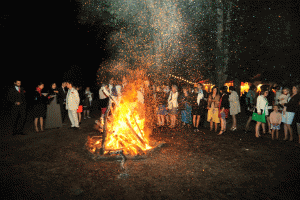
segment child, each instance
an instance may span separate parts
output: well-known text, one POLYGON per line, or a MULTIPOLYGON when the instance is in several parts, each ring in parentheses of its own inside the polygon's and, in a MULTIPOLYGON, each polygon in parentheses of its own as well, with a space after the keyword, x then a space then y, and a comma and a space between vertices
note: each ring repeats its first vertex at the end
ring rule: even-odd
POLYGON ((281 95, 278 97, 278 103, 282 106, 288 102, 288 98, 290 97, 289 90, 288 88, 284 88, 281 95))
POLYGON ((279 108, 278 105, 274 105, 273 108, 274 111, 270 114, 270 120, 272 132, 272 140, 274 140, 274 133, 276 129, 276 140, 278 140, 278 134, 280 133, 278 133, 280 129, 280 125, 282 120, 281 114, 278 111, 279 108))

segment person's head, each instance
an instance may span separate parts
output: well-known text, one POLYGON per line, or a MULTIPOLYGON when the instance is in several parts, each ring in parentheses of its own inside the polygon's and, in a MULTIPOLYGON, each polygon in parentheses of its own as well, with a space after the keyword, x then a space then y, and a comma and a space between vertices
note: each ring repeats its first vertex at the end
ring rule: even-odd
POLYGON ((282 93, 286 95, 289 94, 290 90, 289 88, 285 87, 282 92, 282 93))
POLYGON ((62 87, 66 87, 66 82, 64 82, 66 81, 62 82, 62 87))
POLYGON ((178 89, 176 85, 172 85, 172 92, 174 93, 178 91, 178 89))
POLYGON ((249 90, 256 91, 256 86, 253 84, 252 84, 249 89, 249 90))
POLYGON ((152 87, 153 91, 157 90, 156 89, 156 86, 154 84, 152 87))
POLYGON ((203 86, 201 83, 198 83, 197 86, 199 90, 202 90, 203 86))
POLYGON ((157 86, 156 89, 157 92, 160 92, 161 91, 160 86, 157 86))
POLYGON ((229 92, 232 93, 230 92, 235 91, 235 88, 232 86, 229 87, 229 92))
POLYGON ((277 85, 274 87, 275 91, 276 91, 280 90, 280 86, 277 85))
POLYGON ((299 90, 299 86, 295 85, 292 87, 292 91, 293 95, 296 95, 297 94, 299 90))
POLYGON ((113 85, 114 80, 113 79, 112 77, 109 81, 109 84, 112 85, 113 85))
POLYGON ((73 82, 69 81, 67 81, 66 84, 67 88, 70 89, 73 87, 73 82))
POLYGON ((16 81, 15 79, 14 85, 18 87, 22 86, 21 85, 21 81, 17 79, 16 81))
POLYGON ((278 112, 279 106, 278 105, 274 105, 273 108, 274 111, 277 112, 278 112))
POLYGON ((226 87, 225 85, 221 87, 220 90, 221 93, 226 93, 227 91, 227 85, 226 87))
POLYGON ((186 94, 188 93, 188 91, 187 87, 183 87, 183 93, 186 94))
POLYGON ((196 87, 194 91, 196 92, 194 93, 198 93, 199 91, 200 90, 196 87))
POLYGON ((165 90, 167 93, 170 89, 168 85, 165 86, 165 90))
POLYGON ((215 95, 218 94, 218 87, 216 86, 215 85, 212 89, 212 93, 215 95))
POLYGON ((38 83, 38 88, 43 89, 44 88, 44 84, 41 82, 38 83))
POLYGON ((90 91, 90 87, 86 87, 86 91, 90 91))
POLYGON ((267 89, 266 87, 266 89, 261 91, 261 95, 264 95, 262 96, 267 97, 269 93, 269 91, 267 89))
POLYGON ((56 89, 56 83, 52 83, 51 85, 51 89, 56 89))

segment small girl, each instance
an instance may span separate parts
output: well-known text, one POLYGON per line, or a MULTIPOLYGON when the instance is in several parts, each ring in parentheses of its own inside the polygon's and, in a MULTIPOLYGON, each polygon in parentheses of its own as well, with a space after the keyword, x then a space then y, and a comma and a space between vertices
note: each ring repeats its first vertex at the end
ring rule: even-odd
POLYGON ((284 88, 282 93, 278 98, 278 103, 282 106, 288 102, 288 98, 290 97, 289 90, 288 88, 284 88))
POLYGON ((270 120, 272 132, 272 140, 274 140, 274 133, 276 129, 276 140, 278 140, 279 130, 280 130, 280 126, 282 119, 281 114, 277 111, 279 110, 278 105, 274 105, 273 108, 274 111, 270 114, 270 120))

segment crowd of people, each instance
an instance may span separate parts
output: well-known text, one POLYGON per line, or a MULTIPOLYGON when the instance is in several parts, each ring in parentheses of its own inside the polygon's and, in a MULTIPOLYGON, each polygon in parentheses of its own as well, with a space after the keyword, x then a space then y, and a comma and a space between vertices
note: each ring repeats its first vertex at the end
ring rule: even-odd
MULTIPOLYGON (((60 87, 57 87, 56 83, 52 83, 49 90, 46 92, 42 92, 44 88, 44 83, 38 83, 33 94, 33 106, 30 112, 34 119, 34 124, 35 132, 44 132, 44 128, 47 129, 59 128, 65 125, 66 118, 68 114, 71 124, 70 129, 80 129, 79 125, 81 124, 81 113, 83 113, 83 119, 90 118, 90 112, 93 99, 93 94, 90 90, 90 87, 86 87, 84 92, 81 87, 73 86, 73 82, 69 81, 67 82, 63 82, 60 87), (44 125, 44 119, 46 120, 44 125)), ((26 118, 26 103, 25 92, 21 85, 21 80, 16 80, 13 87, 8 91, 8 100, 11 104, 11 120, 10 120, 12 129, 11 134, 14 135, 26 135, 23 131, 26 118)))
MULTIPOLYGON (((220 126, 219 136, 223 134, 227 131, 226 125, 229 114, 232 119, 231 131, 238 131, 236 116, 241 112, 240 97, 233 86, 213 87, 210 94, 204 90, 202 84, 198 83, 196 87, 183 87, 179 92, 178 85, 172 85, 171 88, 166 85, 150 85, 149 81, 146 81, 137 92, 136 100, 145 105, 145 109, 151 112, 151 116, 155 116, 154 120, 157 127, 165 126, 171 128, 177 127, 181 122, 183 126, 191 128, 197 133, 201 127, 201 121, 206 120, 209 124, 210 131, 218 132, 220 126)), ((297 126, 297 130, 300 144, 300 91, 297 85, 293 86, 291 91, 287 88, 273 87, 266 85, 261 86, 261 91, 257 93, 257 89, 253 84, 246 95, 246 112, 248 119, 244 131, 249 132, 251 121, 256 121, 255 134, 257 138, 261 137, 260 130, 261 126, 263 133, 272 133, 272 139, 278 139, 279 131, 283 123, 284 135, 284 140, 293 140, 293 129, 291 125, 295 122, 297 126)), ((92 102, 95 97, 88 86, 84 91, 81 87, 73 86, 73 82, 63 82, 59 89, 54 82, 46 93, 41 93, 44 87, 44 83, 39 83, 36 88, 34 95, 34 106, 32 110, 34 117, 35 132, 44 131, 44 118, 46 118, 45 124, 45 128, 61 128, 65 123, 67 113, 71 123, 71 129, 80 129, 82 118, 81 114, 83 111, 83 119, 89 118, 92 102)), ((23 126, 26 115, 25 111, 26 105, 24 90, 21 87, 21 80, 15 80, 15 86, 8 92, 8 98, 12 105, 11 111, 12 119, 13 134, 23 134, 23 126)), ((125 77, 122 81, 115 83, 112 78, 107 85, 104 82, 99 90, 99 98, 101 113, 99 124, 103 124, 105 114, 110 110, 111 106, 118 104, 122 98, 122 93, 128 83, 125 77)))

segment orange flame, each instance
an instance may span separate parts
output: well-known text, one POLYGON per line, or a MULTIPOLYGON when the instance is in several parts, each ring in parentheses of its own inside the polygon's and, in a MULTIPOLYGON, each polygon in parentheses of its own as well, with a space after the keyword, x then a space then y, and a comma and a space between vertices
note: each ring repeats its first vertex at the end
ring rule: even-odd
MULTIPOLYGON (((134 81, 128 81, 126 86, 122 92, 122 97, 117 98, 116 105, 112 110, 112 115, 108 117, 107 124, 107 134, 104 146, 105 146, 105 153, 118 150, 123 149, 124 154, 128 154, 135 155, 142 154, 143 152, 152 148, 149 144, 149 138, 145 128, 146 115, 144 107, 144 104, 138 101, 137 96, 137 91, 141 90, 141 87, 143 87, 143 81, 141 79, 134 81)), ((90 145, 89 145, 91 153, 95 152, 96 148, 101 148, 102 140, 91 141, 89 137, 90 145)), ((137 71, 136 71, 136 73, 142 73, 137 71)))

